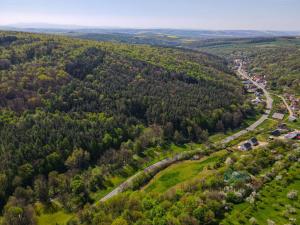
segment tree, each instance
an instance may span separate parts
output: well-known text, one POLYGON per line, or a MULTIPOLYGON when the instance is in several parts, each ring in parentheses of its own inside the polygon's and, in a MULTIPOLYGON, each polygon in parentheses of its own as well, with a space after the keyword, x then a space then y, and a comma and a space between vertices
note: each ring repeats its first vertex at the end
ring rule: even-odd
POLYGON ((169 122, 165 125, 164 130, 164 137, 167 141, 171 141, 173 137, 174 133, 174 127, 172 123, 170 122, 169 122))
POLYGON ((176 144, 183 144, 185 140, 181 133, 180 132, 176 130, 174 134, 174 140, 176 144))
POLYGON ((13 196, 10 197, 7 203, 4 208, 3 219, 3 224, 6 225, 36 225, 36 217, 34 209, 31 204, 32 203, 32 199, 33 193, 31 189, 17 188, 13 196))
POLYGON ((116 219, 115 219, 112 224, 113 225, 128 225, 127 221, 121 217, 120 217, 116 219))
POLYGON ((214 212, 206 207, 202 206, 199 207, 193 211, 193 214, 195 218, 197 218, 201 225, 202 224, 208 224, 213 221, 215 217, 214 212))
POLYGON ((11 62, 7 59, 0 59, 0 70, 6 70, 10 68, 11 62))
POLYGON ((238 111, 233 113, 233 117, 232 121, 233 125, 234 128, 238 127, 241 123, 243 118, 243 116, 241 112, 242 111, 238 111))
POLYGON ((63 165, 63 161, 61 156, 56 152, 54 152, 52 153, 46 157, 47 168, 47 172, 48 170, 49 172, 54 170, 58 170, 58 171, 62 169, 63 165))
POLYGON ((8 207, 5 208, 4 213, 3 221, 3 225, 36 225, 37 223, 36 216, 33 207, 30 205, 23 207, 14 206, 8 207))
POLYGON ((140 156, 142 156, 143 150, 144 150, 142 146, 142 144, 140 140, 136 140, 134 143, 133 148, 134 152, 135 152, 140 156))
POLYGON ((105 134, 102 140, 103 144, 106 148, 110 147, 113 142, 113 139, 109 133, 105 133, 105 134))
POLYGON ((216 131, 219 132, 224 132, 224 126, 222 121, 220 120, 219 120, 216 125, 216 131))
POLYGON ((36 198, 40 201, 44 203, 48 203, 49 201, 49 196, 48 185, 46 180, 44 176, 39 176, 35 179, 34 184, 34 192, 36 196, 36 198))
POLYGON ((34 172, 34 170, 32 165, 28 163, 27 163, 23 165, 18 168, 18 174, 22 179, 24 185, 25 183, 25 185, 29 183, 33 176, 34 172))
POLYGON ((224 126, 226 129, 231 127, 232 123, 232 114, 230 112, 226 112, 222 115, 222 119, 224 126))
POLYGON ((8 182, 7 177, 4 173, 0 173, 0 207, 2 207, 4 203, 6 195, 6 190, 8 186, 8 182))
POLYGON ((65 163, 68 168, 73 169, 81 169, 87 167, 90 159, 90 154, 82 149, 78 148, 73 151, 73 152, 68 158, 65 163))

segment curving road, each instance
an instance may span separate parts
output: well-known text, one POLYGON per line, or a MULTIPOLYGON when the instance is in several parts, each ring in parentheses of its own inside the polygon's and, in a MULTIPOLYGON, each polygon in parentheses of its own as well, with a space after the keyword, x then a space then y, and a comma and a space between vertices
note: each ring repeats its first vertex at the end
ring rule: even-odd
MULTIPOLYGON (((179 154, 172 158, 168 158, 158 162, 146 168, 141 172, 139 172, 128 179, 105 196, 99 202, 103 202, 107 200, 124 191, 128 190, 128 188, 141 173, 144 172, 150 173, 154 171, 157 172, 162 169, 174 163, 185 159, 182 155, 183 154, 179 154)), ((247 128, 221 141, 221 143, 225 144, 230 142, 236 139, 249 132, 254 130, 266 120, 269 116, 270 112, 267 112, 262 117, 250 126, 247 128)), ((242 76, 251 81, 254 85, 263 90, 264 94, 266 97, 266 102, 267 104, 266 109, 269 111, 272 109, 273 104, 273 100, 270 96, 269 92, 263 87, 256 82, 251 79, 248 75, 247 72, 242 69, 242 63, 241 63, 238 70, 238 73, 242 76)), ((195 155, 200 153, 195 151, 195 155)))
MULTIPOLYGON (((116 188, 101 199, 100 202, 106 201, 107 200, 120 193, 121 193, 127 189, 136 179, 142 172, 139 172, 134 175, 121 184, 116 188)), ((179 159, 179 155, 178 155, 173 158, 168 158, 158 162, 148 167, 143 170, 145 172, 149 172, 149 173, 157 169, 158 168, 162 168, 167 166, 175 162, 179 159)))
POLYGON ((247 128, 224 139, 221 143, 226 144, 244 135, 250 131, 252 131, 254 130, 266 120, 268 119, 270 112, 273 106, 273 100, 269 92, 262 86, 253 80, 251 78, 243 68, 242 69, 243 65, 244 64, 240 63, 238 71, 238 74, 250 81, 257 87, 262 90, 266 98, 266 108, 267 110, 265 114, 258 120, 250 126, 247 128))

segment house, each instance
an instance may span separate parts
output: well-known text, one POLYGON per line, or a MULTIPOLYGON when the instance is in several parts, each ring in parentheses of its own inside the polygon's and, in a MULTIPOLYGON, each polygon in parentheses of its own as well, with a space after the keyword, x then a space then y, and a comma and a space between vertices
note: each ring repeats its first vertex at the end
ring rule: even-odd
POLYGON ((252 149, 252 147, 251 143, 247 142, 246 142, 240 146, 239 147, 240 150, 244 151, 248 151, 252 149))
POLYGON ((245 85, 249 85, 253 83, 249 80, 244 80, 246 81, 242 81, 242 83, 245 85))
POLYGON ((297 120, 298 119, 294 116, 290 116, 289 119, 290 122, 296 122, 297 120))
POLYGON ((275 130, 270 133, 273 137, 274 136, 277 137, 281 135, 281 131, 278 129, 275 130))
POLYGON ((286 139, 295 140, 300 140, 300 131, 296 131, 289 133, 286 135, 285 136, 286 139))
POLYGON ((252 138, 248 141, 252 146, 256 146, 260 144, 259 143, 257 139, 257 138, 254 137, 252 138))
POLYGON ((279 127, 277 128, 281 129, 288 130, 288 125, 285 123, 283 123, 277 126, 279 127))
POLYGON ((251 100, 252 103, 258 105, 256 104, 263 103, 261 102, 263 101, 258 98, 251 100))
POLYGON ((274 119, 283 120, 284 116, 284 114, 280 113, 274 113, 272 117, 274 119))
POLYGON ((261 97, 263 94, 261 92, 257 91, 261 89, 258 89, 255 93, 255 94, 257 97, 261 97))

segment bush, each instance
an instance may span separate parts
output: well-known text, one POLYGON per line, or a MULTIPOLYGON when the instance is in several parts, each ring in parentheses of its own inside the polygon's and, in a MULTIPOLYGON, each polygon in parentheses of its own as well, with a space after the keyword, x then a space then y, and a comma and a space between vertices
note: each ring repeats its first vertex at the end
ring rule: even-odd
POLYGON ((291 191, 287 194, 287 198, 291 200, 296 200, 298 197, 298 191, 294 190, 291 191))

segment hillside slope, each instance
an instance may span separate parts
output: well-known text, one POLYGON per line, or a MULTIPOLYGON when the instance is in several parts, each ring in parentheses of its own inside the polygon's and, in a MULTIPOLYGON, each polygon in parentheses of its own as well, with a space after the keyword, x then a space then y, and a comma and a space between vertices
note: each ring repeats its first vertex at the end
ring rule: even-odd
POLYGON ((136 158, 143 158, 145 149, 152 146, 163 145, 170 142, 182 143, 191 141, 198 142, 206 141, 208 134, 237 127, 252 109, 245 101, 241 85, 227 69, 227 65, 222 59, 208 54, 171 49, 96 42, 80 40, 63 37, 22 33, 0 32, 0 137, 1 143, 0 162, 0 206, 6 205, 4 212, 5 218, 11 214, 15 206, 24 210, 24 220, 34 217, 33 203, 39 201, 47 205, 54 199, 70 211, 75 211, 88 202, 93 201, 90 194, 111 185, 107 178, 119 172, 126 177, 126 171, 136 170, 140 165, 136 158))

